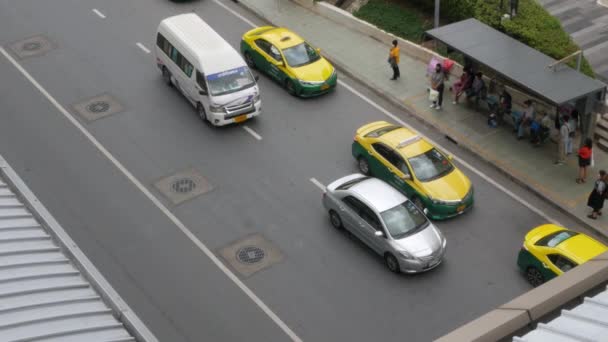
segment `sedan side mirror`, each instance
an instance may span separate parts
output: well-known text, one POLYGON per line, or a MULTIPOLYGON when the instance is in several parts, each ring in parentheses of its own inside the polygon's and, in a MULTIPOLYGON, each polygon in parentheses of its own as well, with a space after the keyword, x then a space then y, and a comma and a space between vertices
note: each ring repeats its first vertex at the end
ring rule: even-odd
POLYGON ((448 155, 447 157, 451 162, 453 160, 453 156, 452 155, 448 155))
POLYGON ((411 180, 412 178, 411 174, 404 174, 403 179, 407 180, 411 180))
POLYGON ((284 62, 282 61, 275 61, 273 64, 276 66, 284 66, 284 62))
POLYGON ((320 48, 316 48, 316 51, 319 55, 321 53, 321 49, 320 48))
POLYGON ((374 234, 376 237, 383 237, 384 235, 382 231, 375 231, 374 234))

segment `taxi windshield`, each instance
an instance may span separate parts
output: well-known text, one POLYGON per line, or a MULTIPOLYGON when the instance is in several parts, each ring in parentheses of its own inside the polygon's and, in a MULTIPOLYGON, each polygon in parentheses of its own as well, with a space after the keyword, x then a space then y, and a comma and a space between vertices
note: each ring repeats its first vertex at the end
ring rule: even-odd
POLYGON ((296 45, 282 50, 284 56, 286 60, 288 65, 292 67, 298 67, 306 65, 314 62, 320 59, 320 55, 316 52, 317 51, 305 42, 296 45))
POLYGON ((215 96, 228 94, 239 91, 243 89, 251 87, 255 85, 255 80, 247 66, 241 67, 206 76, 208 86, 210 94, 215 96))
POLYGON ((451 172, 455 168, 452 164, 444 155, 434 148, 426 152, 417 156, 408 159, 414 173, 421 182, 433 181, 431 180, 437 179, 451 172))

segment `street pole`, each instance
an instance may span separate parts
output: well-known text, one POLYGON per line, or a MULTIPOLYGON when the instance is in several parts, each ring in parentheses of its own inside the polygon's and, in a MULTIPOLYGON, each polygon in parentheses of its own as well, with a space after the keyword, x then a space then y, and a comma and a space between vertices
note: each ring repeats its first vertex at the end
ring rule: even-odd
POLYGON ((440 0, 435 0, 435 4, 434 19, 434 27, 437 28, 439 27, 440 6, 440 0))

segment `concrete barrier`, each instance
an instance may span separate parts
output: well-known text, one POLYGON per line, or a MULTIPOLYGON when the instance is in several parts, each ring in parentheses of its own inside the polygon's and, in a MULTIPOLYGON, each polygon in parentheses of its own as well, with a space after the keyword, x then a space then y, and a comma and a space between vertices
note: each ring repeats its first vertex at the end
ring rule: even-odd
POLYGON ((528 292, 468 323, 463 326, 436 340, 440 342, 483 341, 496 341, 510 337, 523 328, 539 321, 546 315, 560 309, 564 305, 592 290, 608 282, 608 251, 592 260, 571 270, 560 276, 528 292))

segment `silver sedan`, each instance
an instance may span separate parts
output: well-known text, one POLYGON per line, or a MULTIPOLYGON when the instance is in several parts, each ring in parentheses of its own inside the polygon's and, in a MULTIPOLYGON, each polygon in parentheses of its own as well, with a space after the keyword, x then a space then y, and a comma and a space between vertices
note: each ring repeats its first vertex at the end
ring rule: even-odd
POLYGON ((429 221, 422 211, 401 193, 383 181, 359 174, 354 174, 339 179, 333 182, 328 186, 323 196, 323 204, 329 213, 331 224, 337 228, 344 228, 357 237, 377 253, 384 257, 385 262, 390 271, 397 273, 401 272, 410 273, 424 272, 438 266, 445 256, 446 240, 442 233, 429 221))

